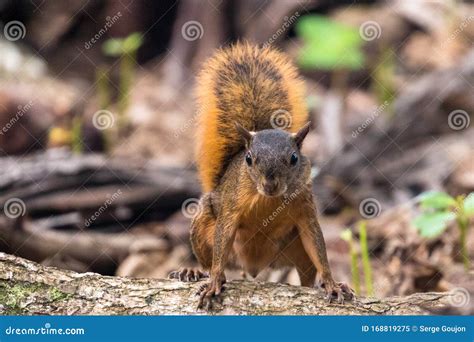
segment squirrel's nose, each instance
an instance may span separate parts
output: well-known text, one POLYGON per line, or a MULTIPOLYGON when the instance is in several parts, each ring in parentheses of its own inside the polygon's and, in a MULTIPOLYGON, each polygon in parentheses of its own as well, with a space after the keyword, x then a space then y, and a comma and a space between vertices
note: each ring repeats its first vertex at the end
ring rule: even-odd
POLYGON ((278 186, 278 182, 275 180, 268 180, 268 179, 264 181, 263 186, 265 193, 272 194, 277 190, 278 186))

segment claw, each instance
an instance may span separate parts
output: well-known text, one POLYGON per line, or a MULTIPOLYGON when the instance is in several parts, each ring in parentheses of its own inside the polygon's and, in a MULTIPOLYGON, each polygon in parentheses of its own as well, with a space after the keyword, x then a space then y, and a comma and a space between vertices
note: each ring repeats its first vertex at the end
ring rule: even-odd
POLYGON ((168 278, 171 279, 177 279, 183 282, 195 282, 209 277, 208 273, 207 272, 203 272, 197 269, 189 268, 184 268, 178 271, 173 271, 169 273, 168 278))
POLYGON ((343 283, 336 283, 331 280, 323 282, 322 286, 325 290, 327 294, 327 299, 330 304, 335 300, 339 304, 343 304, 346 299, 351 300, 354 296, 354 291, 350 287, 343 283))
POLYGON ((337 292, 337 301, 339 304, 343 304, 344 302, 344 298, 341 291, 337 291, 336 294, 337 292))
POLYGON ((208 284, 202 284, 199 288, 197 292, 196 291, 196 295, 200 296, 201 294, 205 289, 207 285, 208 284))
POLYGON ((214 301, 221 304, 223 300, 221 295, 224 290, 223 284, 225 283, 225 278, 212 279, 212 277, 210 282, 202 285, 199 289, 197 293, 199 296, 199 300, 197 308, 201 309, 205 308, 207 310, 211 310, 213 307, 213 303, 214 301))

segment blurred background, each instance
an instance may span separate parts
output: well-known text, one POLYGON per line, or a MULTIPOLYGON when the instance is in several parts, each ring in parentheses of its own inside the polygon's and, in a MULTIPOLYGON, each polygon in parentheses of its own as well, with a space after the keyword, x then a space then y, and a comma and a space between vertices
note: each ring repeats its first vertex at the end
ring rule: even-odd
MULTIPOLYGON (((197 264, 189 245, 189 223, 199 209, 200 187, 196 177, 193 154, 196 120, 193 93, 196 71, 216 49, 241 39, 284 50, 299 67, 307 85, 307 104, 314 127, 305 142, 304 151, 313 161, 314 188, 335 279, 349 282, 358 294, 375 296, 402 295, 423 291, 456 291, 455 309, 462 313, 474 312, 470 293, 474 292, 474 235, 472 231, 474 207, 474 139, 472 120, 474 109, 474 3, 467 1, 199 0, 61 0, 0 0, 0 205, 0 250, 48 265, 83 272, 89 271, 109 275, 164 278, 172 270, 197 264)), ((257 279, 299 284, 295 270, 266 270, 257 279)), ((229 271, 228 279, 245 277, 238 269, 229 271)))

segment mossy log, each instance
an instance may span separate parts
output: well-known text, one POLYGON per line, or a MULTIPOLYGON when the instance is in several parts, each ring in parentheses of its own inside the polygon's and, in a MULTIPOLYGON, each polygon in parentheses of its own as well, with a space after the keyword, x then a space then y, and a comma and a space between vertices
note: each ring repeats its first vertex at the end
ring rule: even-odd
MULTIPOLYGON (((0 314, 39 315, 176 315, 206 314, 208 312, 196 309, 197 301, 196 292, 201 283, 184 283, 177 281, 154 279, 138 279, 104 276, 92 273, 79 273, 43 266, 27 260, 0 252, 0 314)), ((449 306, 450 293, 420 293, 404 297, 394 297, 381 299, 369 298, 359 298, 343 304, 328 303, 320 290, 316 289, 278 284, 247 281, 232 281, 227 284, 222 305, 216 305, 211 314, 250 315, 409 315, 428 314, 432 311, 449 306)))

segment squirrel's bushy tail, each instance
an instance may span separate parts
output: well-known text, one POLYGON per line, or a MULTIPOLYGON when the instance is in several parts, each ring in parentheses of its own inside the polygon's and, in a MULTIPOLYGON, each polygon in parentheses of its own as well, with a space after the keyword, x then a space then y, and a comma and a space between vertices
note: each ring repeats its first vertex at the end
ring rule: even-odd
POLYGON ((298 75, 297 70, 284 54, 272 48, 264 48, 246 43, 238 43, 230 47, 220 50, 208 60, 198 78, 197 96, 198 100, 198 129, 197 162, 204 193, 215 188, 232 158, 244 148, 244 144, 233 123, 237 122, 250 131, 257 131, 265 129, 280 128, 293 132, 297 131, 309 120, 304 97, 304 84, 298 75))

